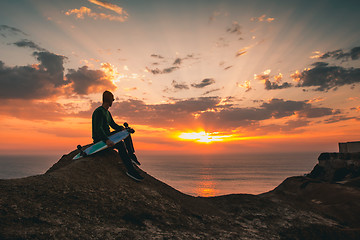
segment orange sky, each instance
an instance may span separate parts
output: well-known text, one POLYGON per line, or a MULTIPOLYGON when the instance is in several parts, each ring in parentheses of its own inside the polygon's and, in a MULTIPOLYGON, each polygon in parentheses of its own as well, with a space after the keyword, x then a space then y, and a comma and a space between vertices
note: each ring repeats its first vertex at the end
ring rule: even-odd
POLYGON ((144 154, 191 153, 195 154, 261 152, 310 152, 337 151, 337 142, 360 141, 360 108, 359 85, 360 59, 359 3, 347 6, 332 0, 326 6, 313 2, 305 3, 293 1, 237 1, 227 0, 220 3, 204 1, 193 2, 189 1, 154 1, 150 4, 136 2, 72 1, 68 0, 54 3, 46 1, 21 1, 21 5, 10 1, 0 4, 0 125, 0 154, 65 154, 75 149, 78 144, 85 145, 91 143, 91 114, 100 103, 103 90, 113 90, 116 100, 110 111, 119 124, 126 121, 137 130, 133 137, 137 151, 144 154))

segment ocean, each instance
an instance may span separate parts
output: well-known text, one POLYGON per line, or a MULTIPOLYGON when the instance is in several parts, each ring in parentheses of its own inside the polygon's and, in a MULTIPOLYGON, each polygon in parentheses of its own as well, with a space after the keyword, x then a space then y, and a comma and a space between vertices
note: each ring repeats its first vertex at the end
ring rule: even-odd
MULTIPOLYGON (((299 176, 310 172, 317 162, 318 153, 284 153, 258 154, 204 155, 145 155, 137 153, 139 161, 142 163, 141 168, 149 174, 182 192, 194 196, 216 196, 228 194, 259 194, 272 190, 288 177, 293 176, 299 176)), ((7 179, 24 177, 33 175, 42 174, 61 158, 61 156, 0 156, 0 179, 7 179)))

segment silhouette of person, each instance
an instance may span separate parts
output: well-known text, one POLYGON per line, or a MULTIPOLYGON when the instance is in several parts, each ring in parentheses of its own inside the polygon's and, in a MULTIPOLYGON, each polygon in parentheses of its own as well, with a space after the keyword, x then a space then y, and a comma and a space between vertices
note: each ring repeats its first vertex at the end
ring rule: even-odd
POLYGON ((122 160, 127 170, 126 174, 130 177, 140 182, 143 178, 136 170, 133 165, 134 164, 140 165, 135 154, 132 140, 130 135, 122 141, 116 144, 109 139, 108 137, 113 134, 120 131, 124 130, 125 128, 115 123, 109 110, 114 100, 114 95, 109 91, 105 91, 103 94, 103 101, 102 105, 95 109, 92 116, 92 137, 94 142, 103 141, 109 146, 107 147, 113 147, 117 149, 122 160), (114 132, 110 132, 110 127, 114 129, 114 132))

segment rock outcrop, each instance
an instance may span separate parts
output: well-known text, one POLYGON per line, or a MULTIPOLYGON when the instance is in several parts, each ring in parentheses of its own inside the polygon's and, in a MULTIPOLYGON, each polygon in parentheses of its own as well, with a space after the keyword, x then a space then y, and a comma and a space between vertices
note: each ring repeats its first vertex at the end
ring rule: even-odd
POLYGON ((338 182, 342 181, 351 182, 357 179, 360 175, 360 152, 354 153, 329 153, 321 153, 318 159, 319 163, 317 164, 309 175, 309 177, 317 179, 328 182, 338 182))
POLYGON ((360 190, 356 184, 348 186, 324 182, 320 180, 307 177, 297 177, 289 178, 271 192, 258 195, 238 194, 207 198, 190 196, 180 192, 139 170, 145 178, 143 182, 136 182, 126 176, 124 167, 117 153, 111 150, 76 161, 71 161, 77 151, 65 155, 44 174, 20 179, 0 180, 0 239, 357 239, 360 233, 360 190))

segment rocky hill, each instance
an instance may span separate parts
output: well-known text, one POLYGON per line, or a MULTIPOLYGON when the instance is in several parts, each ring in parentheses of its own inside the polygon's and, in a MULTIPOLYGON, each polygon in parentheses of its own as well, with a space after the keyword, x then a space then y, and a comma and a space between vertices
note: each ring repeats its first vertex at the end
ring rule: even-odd
POLYGON ((139 170, 145 178, 143 182, 136 182, 126 176, 124 167, 117 153, 111 150, 76 161, 71 161, 77 151, 65 155, 44 174, 20 179, 0 180, 0 239, 357 239, 360 235, 360 189, 356 179, 347 185, 327 182, 318 179, 306 177, 294 177, 286 179, 283 183, 271 192, 258 195, 237 194, 208 198, 190 196, 180 192, 139 170))

